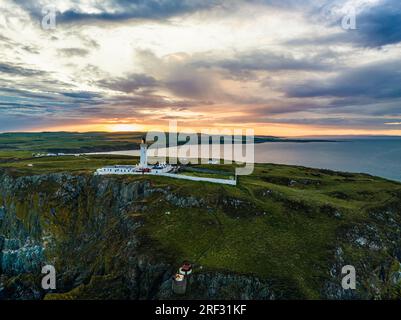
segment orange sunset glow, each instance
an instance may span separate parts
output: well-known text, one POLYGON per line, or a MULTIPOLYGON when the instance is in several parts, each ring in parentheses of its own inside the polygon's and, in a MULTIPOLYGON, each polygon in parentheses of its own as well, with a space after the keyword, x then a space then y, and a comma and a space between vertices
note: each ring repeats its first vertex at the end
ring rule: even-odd
POLYGON ((358 1, 358 29, 346 30, 338 22, 340 11, 323 10, 316 0, 300 5, 270 1, 186 1, 171 5, 164 1, 156 7, 149 5, 124 7, 121 3, 112 1, 106 7, 93 1, 84 5, 80 1, 58 0, 57 26, 50 31, 42 28, 37 20, 40 7, 36 2, 11 1, 2 5, 2 12, 13 12, 13 18, 0 25, 1 36, 0 131, 90 131, 125 132, 167 129, 169 120, 176 120, 182 130, 252 128, 259 135, 294 136, 317 135, 401 135, 401 101, 400 88, 401 50, 396 26, 385 20, 389 27, 376 30, 367 18, 377 13, 378 0, 358 1))
MULTIPOLYGON (((262 127, 252 124, 244 124, 242 125, 234 124, 223 126, 219 125, 213 126, 202 126, 198 124, 193 126, 189 126, 184 123, 178 123, 178 131, 183 132, 193 130, 200 132, 209 129, 230 129, 228 130, 241 129, 244 131, 247 129, 254 129, 256 135, 261 135, 285 137, 320 136, 321 135, 330 135, 334 136, 339 135, 401 135, 401 130, 377 130, 329 128, 293 125, 273 124, 268 124, 262 127)), ((42 131, 54 131, 89 132, 144 132, 161 130, 166 132, 170 131, 168 123, 164 125, 156 124, 143 124, 139 125, 134 123, 126 123, 116 124, 100 123, 98 124, 66 125, 46 128, 42 131)), ((27 130, 30 132, 37 132, 43 130, 27 130)))

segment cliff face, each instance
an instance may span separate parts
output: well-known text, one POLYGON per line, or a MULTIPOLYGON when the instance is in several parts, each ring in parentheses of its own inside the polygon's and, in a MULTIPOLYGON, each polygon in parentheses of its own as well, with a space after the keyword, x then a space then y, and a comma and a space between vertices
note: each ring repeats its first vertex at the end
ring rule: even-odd
MULTIPOLYGON (((171 279, 181 255, 172 248, 167 248, 155 240, 146 228, 147 221, 144 217, 157 207, 168 215, 171 208, 204 209, 216 204, 229 214, 234 205, 241 213, 263 215, 257 204, 247 202, 230 196, 223 199, 218 195, 211 200, 206 196, 179 195, 173 186, 158 186, 144 179, 130 179, 84 175, 57 174, 15 177, 4 171, 0 175, 0 299, 84 298, 125 299, 167 299, 175 297, 171 291, 171 279), (46 264, 54 265, 57 272, 57 289, 51 294, 41 289, 41 267, 46 264)), ((332 256, 328 263, 319 267, 320 261, 316 260, 316 268, 326 270, 328 276, 316 280, 320 297, 329 299, 387 297, 397 297, 399 290, 401 251, 401 218, 400 201, 395 200, 380 207, 369 209, 370 218, 368 223, 364 221, 338 229, 335 242, 328 246, 332 256), (341 289, 341 267, 351 261, 360 271, 358 281, 361 289, 350 293, 341 289)), ((306 298, 305 294, 296 283, 286 279, 264 277, 199 266, 192 279, 186 298, 225 299, 271 299, 306 298)), ((340 213, 334 214, 334 219, 340 219, 340 213)))
POLYGON ((96 292, 89 294, 98 297, 104 295, 111 298, 148 298, 154 294, 153 290, 169 270, 169 265, 162 260, 154 261, 138 250, 140 244, 135 232, 142 223, 130 215, 133 209, 140 212, 144 207, 136 202, 149 195, 151 191, 149 182, 122 183, 114 180, 87 176, 74 176, 63 174, 53 174, 40 176, 13 178, 3 174, 0 181, 1 207, 0 211, 1 235, 0 242, 1 248, 2 296, 8 298, 42 298, 45 294, 40 288, 41 267, 46 264, 55 265, 57 272, 57 292, 67 292, 73 289, 80 289, 84 294, 94 286, 104 287, 104 293, 96 292))

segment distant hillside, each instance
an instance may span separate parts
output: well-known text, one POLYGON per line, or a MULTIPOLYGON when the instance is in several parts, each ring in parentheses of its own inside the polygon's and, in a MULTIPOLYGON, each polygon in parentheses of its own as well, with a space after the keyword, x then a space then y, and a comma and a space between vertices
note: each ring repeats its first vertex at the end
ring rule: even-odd
MULTIPOLYGON (((2 152, 16 151, 19 152, 38 152, 61 153, 79 153, 102 152, 116 151, 138 149, 142 138, 147 134, 143 132, 130 132, 116 133, 94 132, 83 133, 65 132, 44 132, 42 133, 6 133, 0 134, 0 158, 2 152)), ((285 139, 277 137, 265 136, 255 136, 255 143, 272 142, 325 142, 330 140, 306 139, 285 139)), ((167 143, 169 142, 167 136, 167 143)))

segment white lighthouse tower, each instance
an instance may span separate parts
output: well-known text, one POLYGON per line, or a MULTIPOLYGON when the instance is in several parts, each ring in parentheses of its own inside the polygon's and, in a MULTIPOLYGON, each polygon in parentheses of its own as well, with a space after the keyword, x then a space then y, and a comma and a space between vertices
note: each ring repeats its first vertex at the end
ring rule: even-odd
POLYGON ((147 162, 147 144, 145 143, 145 139, 142 139, 142 143, 140 145, 140 167, 142 168, 146 168, 148 167, 147 162))
POLYGON ((143 138, 140 147, 140 162, 137 166, 123 165, 117 165, 100 168, 96 170, 95 175, 109 175, 113 174, 120 175, 150 174, 156 175, 161 174, 165 174, 170 172, 173 170, 173 166, 169 165, 165 163, 153 165, 148 165, 148 156, 147 152, 148 146, 143 138))

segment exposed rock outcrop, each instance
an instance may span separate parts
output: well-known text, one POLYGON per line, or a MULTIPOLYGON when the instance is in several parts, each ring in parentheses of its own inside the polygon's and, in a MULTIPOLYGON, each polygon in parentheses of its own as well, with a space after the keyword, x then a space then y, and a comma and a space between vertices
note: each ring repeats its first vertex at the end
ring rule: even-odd
MULTIPOLYGON (((217 205, 229 216, 249 219, 265 215, 264 210, 247 199, 218 195, 212 200, 190 195, 181 195, 167 186, 153 186, 150 181, 85 175, 55 174, 14 177, 0 170, 0 299, 85 298, 118 299, 168 299, 175 298, 171 290, 171 278, 177 267, 174 253, 162 252, 141 232, 144 222, 140 215, 147 214, 152 203, 166 203, 178 208, 206 208, 217 205), (40 288, 41 267, 46 264, 55 265, 57 272, 57 289, 50 294, 40 288)), ((401 273, 400 265, 401 257, 401 209, 401 201, 390 203, 382 207, 369 209, 369 223, 342 225, 332 249, 333 257, 331 264, 327 266, 327 277, 321 280, 321 298, 332 299, 348 299, 393 298, 398 295, 401 273), (347 264, 353 264, 361 270, 358 279, 359 289, 355 291, 344 291, 341 287, 341 267, 347 264)), ((186 298, 207 299, 300 299, 304 298, 296 284, 287 279, 262 279, 250 274, 237 274, 226 271, 200 270, 193 275, 186 298)), ((258 195, 262 199, 273 199, 286 210, 307 213, 311 219, 318 217, 332 218, 341 223, 344 213, 327 204, 317 209, 302 202, 286 199, 282 194, 278 197, 276 191, 265 190, 258 195)))

